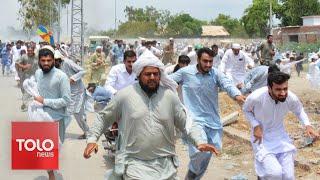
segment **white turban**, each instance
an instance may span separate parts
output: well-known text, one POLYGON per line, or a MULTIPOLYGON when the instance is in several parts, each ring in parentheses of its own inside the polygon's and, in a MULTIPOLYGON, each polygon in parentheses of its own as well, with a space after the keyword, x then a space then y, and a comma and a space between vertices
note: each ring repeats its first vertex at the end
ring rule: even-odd
POLYGON ((165 73, 165 67, 163 63, 150 51, 149 50, 145 50, 141 56, 140 55, 138 59, 133 65, 133 71, 138 77, 145 67, 155 67, 160 69, 161 74, 160 85, 172 90, 172 91, 176 92, 177 84, 177 83, 168 77, 167 73, 165 73))
POLYGON ((140 37, 138 38, 142 41, 146 41, 146 39, 142 37, 140 37))
POLYGON ((102 49, 102 46, 96 46, 96 51, 98 49, 102 49))
POLYGON ((54 55, 55 51, 52 46, 48 45, 43 46, 41 49, 46 49, 50 50, 54 55))
POLYGON ((233 45, 232 43, 232 49, 240 49, 241 48, 240 44, 238 44, 234 43, 233 45))
POLYGON ((311 59, 313 59, 318 60, 319 58, 317 54, 313 54, 311 57, 311 59))
POLYGON ((59 50, 55 50, 54 57, 56 59, 63 59, 64 57, 59 50))

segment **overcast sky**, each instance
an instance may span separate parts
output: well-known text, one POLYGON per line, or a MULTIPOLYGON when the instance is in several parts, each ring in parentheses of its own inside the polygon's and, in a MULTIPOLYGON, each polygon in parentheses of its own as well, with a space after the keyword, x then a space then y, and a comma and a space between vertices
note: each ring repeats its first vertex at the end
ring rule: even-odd
MULTIPOLYGON (((118 20, 125 21, 124 12, 124 7, 129 6, 138 7, 153 6, 158 9, 169 10, 173 14, 183 12, 191 14, 194 17, 203 20, 210 20, 216 17, 220 13, 231 15, 233 17, 238 18, 242 16, 245 8, 247 8, 252 2, 252 0, 181 0, 117 0, 117 14, 118 20)), ((84 0, 84 19, 88 26, 89 27, 101 30, 109 29, 114 27, 115 11, 115 0, 84 0)), ((12 26, 18 29, 22 29, 20 23, 18 20, 18 15, 19 5, 17 0, 0 0, 0 13, 1 11, 0 21, 1 25, 0 30, 2 32, 7 29, 8 26, 12 26)), ((67 11, 65 8, 62 13, 63 17, 62 25, 65 34, 67 31, 67 11)), ((70 15, 70 7, 69 9, 69 17, 70 15)), ((68 28, 69 32, 70 28, 68 28)))

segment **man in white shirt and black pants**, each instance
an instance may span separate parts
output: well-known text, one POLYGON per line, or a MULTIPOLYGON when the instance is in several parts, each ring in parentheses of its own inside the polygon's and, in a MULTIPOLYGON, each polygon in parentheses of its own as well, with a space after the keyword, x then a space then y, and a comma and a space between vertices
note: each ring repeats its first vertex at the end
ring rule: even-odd
POLYGON ((302 104, 296 95, 290 91, 288 91, 288 80, 290 79, 290 75, 280 72, 276 72, 268 74, 268 86, 258 89, 248 96, 244 105, 243 108, 245 115, 252 127, 251 140, 255 158, 255 170, 260 180, 294 180, 294 156, 296 152, 296 148, 293 144, 291 139, 285 131, 284 122, 284 118, 289 111, 293 112, 304 126, 308 136, 316 138, 320 135, 316 132, 315 132, 310 124, 309 119, 303 108, 302 104))

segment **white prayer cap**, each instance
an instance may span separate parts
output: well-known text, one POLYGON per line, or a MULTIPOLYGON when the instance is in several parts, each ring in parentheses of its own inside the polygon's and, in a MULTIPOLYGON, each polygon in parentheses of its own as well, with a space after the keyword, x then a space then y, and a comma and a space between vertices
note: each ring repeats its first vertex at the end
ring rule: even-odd
POLYGON ((133 65, 133 72, 138 76, 140 76, 141 73, 145 67, 154 67, 159 68, 159 69, 161 73, 160 85, 172 90, 172 91, 176 92, 177 84, 176 82, 169 78, 167 74, 165 72, 165 68, 164 64, 160 61, 158 57, 155 56, 152 52, 147 49, 143 52, 143 53, 133 65))
POLYGON ((96 46, 96 51, 98 49, 102 49, 102 46, 96 46))
POLYGON ((311 59, 315 59, 315 60, 319 59, 319 56, 317 54, 313 54, 311 57, 311 59))
POLYGON ((170 36, 169 40, 172 41, 175 39, 171 37, 170 36))
POLYGON ((56 59, 63 59, 64 57, 59 50, 55 50, 54 57, 56 59))
POLYGON ((288 58, 285 58, 281 59, 281 62, 284 64, 286 64, 290 62, 290 59, 288 58))
POLYGON ((138 38, 142 41, 146 41, 146 38, 140 37, 138 38))
POLYGON ((55 53, 55 51, 52 46, 48 45, 43 46, 41 49, 46 49, 50 50, 54 55, 55 53))
POLYGON ((232 45, 232 49, 240 49, 241 48, 240 44, 234 43, 232 45))
POLYGON ((189 48, 190 48, 194 47, 191 45, 186 46, 189 48))

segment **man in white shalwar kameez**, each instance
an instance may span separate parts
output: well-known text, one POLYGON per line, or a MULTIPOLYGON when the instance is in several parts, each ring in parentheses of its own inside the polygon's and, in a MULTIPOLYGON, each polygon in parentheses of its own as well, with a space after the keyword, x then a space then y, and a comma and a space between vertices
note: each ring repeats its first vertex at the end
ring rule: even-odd
POLYGON ((286 132, 284 125, 284 118, 289 111, 293 112, 304 126, 306 130, 306 134, 311 137, 319 137, 318 133, 315 132, 310 124, 309 119, 303 108, 302 104, 296 95, 290 91, 288 91, 288 82, 290 75, 280 72, 275 72, 268 75, 268 87, 263 87, 255 91, 247 97, 246 101, 243 107, 243 110, 247 119, 250 123, 252 128, 251 137, 251 141, 254 153, 255 161, 255 169, 259 178, 263 180, 294 180, 294 157, 296 150, 292 140, 286 132))
POLYGON ((224 55, 221 62, 220 67, 219 69, 224 73, 231 79, 232 79, 234 84, 236 85, 242 83, 243 83, 246 73, 247 68, 250 69, 254 67, 254 62, 246 53, 239 49, 241 48, 239 44, 233 44, 231 49, 227 50, 224 55))
POLYGON ((307 78, 308 79, 310 84, 312 88, 317 89, 319 89, 320 87, 320 70, 318 65, 317 64, 319 63, 318 58, 319 60, 318 54, 317 56, 316 54, 311 56, 311 62, 309 64, 307 78))
MULTIPOLYGON (((16 45, 12 47, 11 51, 12 53, 12 63, 10 68, 11 72, 13 72, 15 75, 15 80, 17 81, 21 80, 20 79, 16 70, 15 63, 21 56, 21 50, 23 50, 22 47, 22 43, 19 39, 16 43, 16 45)), ((25 48, 24 50, 26 50, 25 48)), ((22 81, 21 83, 23 83, 22 81)))
MULTIPOLYGON (((59 50, 55 50, 55 66, 63 71, 68 77, 70 82, 71 94, 71 102, 67 109, 69 114, 74 116, 80 128, 82 129, 83 133, 79 138, 80 139, 85 139, 89 130, 89 127, 86 120, 85 108, 86 94, 86 90, 83 82, 82 79, 86 72, 85 70, 73 61, 65 57, 61 54, 59 50)), ((70 122, 66 122, 66 127, 68 126, 70 122)))
POLYGON ((177 179, 177 159, 175 151, 175 128, 188 135, 190 141, 192 141, 200 151, 209 151, 213 153, 218 153, 213 145, 206 144, 206 140, 202 139, 201 135, 201 130, 187 120, 186 112, 175 91, 177 86, 175 82, 168 78, 164 71, 164 64, 147 49, 138 59, 133 66, 134 73, 138 75, 139 83, 131 85, 119 91, 103 111, 99 112, 93 126, 90 130, 90 134, 87 146, 84 152, 84 157, 89 158, 91 153, 98 150, 96 142, 105 129, 120 118, 119 127, 118 145, 115 157, 115 166, 106 179, 120 179, 129 180, 133 179, 146 180, 168 180, 177 179))
POLYGON ((224 54, 223 50, 221 54, 221 52, 218 46, 218 45, 215 44, 211 46, 212 51, 214 52, 213 63, 213 67, 217 68, 218 69, 220 65, 222 58, 224 54))
POLYGON ((280 66, 280 71, 288 74, 291 75, 292 68, 298 63, 304 61, 305 61, 305 59, 297 60, 299 61, 294 61, 294 56, 291 54, 289 57, 289 59, 287 58, 282 59, 279 68, 280 66))

